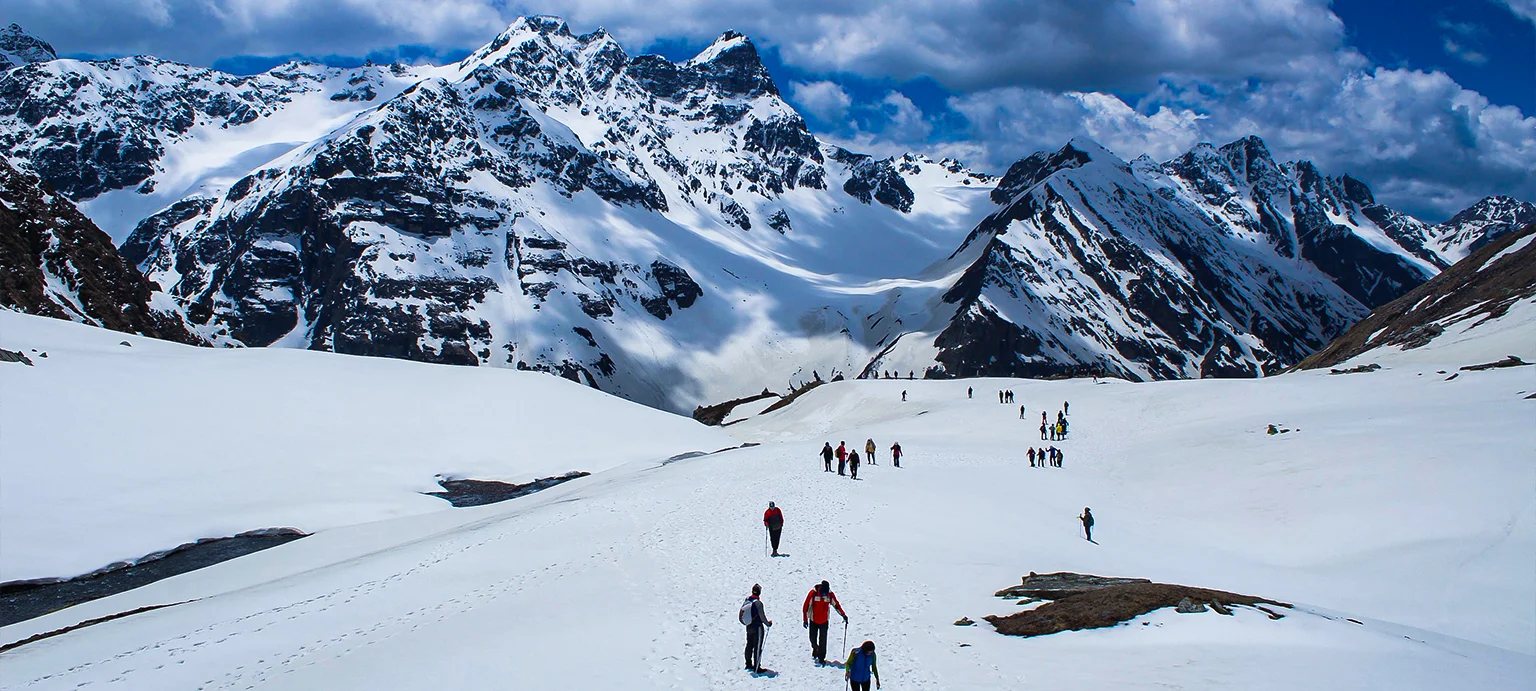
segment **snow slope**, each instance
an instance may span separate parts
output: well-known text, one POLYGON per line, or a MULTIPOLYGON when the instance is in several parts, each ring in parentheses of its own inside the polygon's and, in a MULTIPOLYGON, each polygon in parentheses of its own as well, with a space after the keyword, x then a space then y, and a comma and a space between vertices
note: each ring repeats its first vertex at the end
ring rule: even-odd
POLYGON ((4 525, 0 581, 71 576, 195 540, 278 526, 314 530, 450 509, 446 501, 419 493, 440 490, 434 476, 523 482, 576 470, 595 472, 637 461, 655 461, 689 451, 711 451, 734 444, 724 434, 681 417, 634 405, 558 378, 504 370, 488 371, 282 349, 199 349, 0 309, 0 348, 28 353, 36 366, 8 363, 0 372, 0 449, 0 525, 4 525))
MULTIPOLYGON (((0 688, 59 689, 112 681, 124 688, 453 688, 513 680, 518 688, 832 688, 841 684, 837 670, 812 668, 794 613, 810 584, 829 578, 852 619, 847 641, 876 640, 888 689, 1147 688, 1528 689, 1536 668, 1536 521, 1533 411, 1536 367, 1470 372, 1448 382, 1417 366, 1338 376, 1310 371, 1257 380, 1093 384, 1087 380, 847 381, 824 385, 781 410, 733 425, 726 431, 758 446, 664 463, 631 463, 503 505, 411 515, 326 530, 303 540, 0 630, 0 643, 146 605, 194 601, 101 624, 4 652, 0 688), (1059 570, 1142 577, 1243 592, 1298 604, 1279 622, 1241 611, 1234 617, 1157 612, 1117 628, 1021 640, 950 622, 1016 609, 990 594, 1031 571, 1059 570), (1013 389, 1031 416, 1071 400, 1073 429, 1063 469, 1030 469, 1018 453, 1037 436, 1013 406, 990 403, 987 393, 1013 389), (753 583, 762 583, 771 619, 765 662, 781 673, 774 683, 745 675, 735 609, 753 583), (857 442, 871 436, 883 450, 857 483, 822 472, 816 453, 824 440, 857 442), (769 499, 785 509, 785 559, 765 558, 759 517, 769 499), (1074 517, 1085 504, 1095 508, 1097 545, 1082 540, 1074 517), (891 468, 884 450, 894 440, 907 452, 902 470, 891 468), (1295 431, 1266 436, 1270 422, 1295 431)), ((436 390, 438 376, 463 386, 508 373, 398 365, 421 376, 396 384, 436 390)), ((258 351, 239 354, 334 363, 310 375, 364 361, 324 354, 258 351)), ((48 417, 35 422, 66 438, 91 418, 48 417)), ((466 459, 500 448, 500 439, 457 439, 466 459)), ((55 388, 32 391, 39 400, 70 395, 55 388)), ((604 431, 590 440, 644 439, 604 431)))

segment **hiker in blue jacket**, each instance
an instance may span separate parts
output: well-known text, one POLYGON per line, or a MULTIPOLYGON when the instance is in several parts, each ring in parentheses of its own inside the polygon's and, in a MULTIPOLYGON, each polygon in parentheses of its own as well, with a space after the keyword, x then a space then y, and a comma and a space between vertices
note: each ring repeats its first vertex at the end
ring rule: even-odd
POLYGON ((861 646, 852 650, 845 664, 845 678, 850 684, 853 691, 869 691, 872 678, 875 690, 880 688, 880 682, 876 660, 874 643, 866 640, 861 646))

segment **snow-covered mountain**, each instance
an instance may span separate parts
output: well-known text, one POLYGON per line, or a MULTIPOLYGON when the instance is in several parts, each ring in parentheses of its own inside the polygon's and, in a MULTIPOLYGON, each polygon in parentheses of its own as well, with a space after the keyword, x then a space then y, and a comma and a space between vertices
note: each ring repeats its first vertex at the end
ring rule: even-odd
MULTIPOLYGON (((1123 161, 1089 141, 1023 159, 1001 180, 916 154, 880 159, 820 141, 779 93, 748 38, 730 31, 688 62, 629 55, 603 30, 577 36, 558 18, 528 16, 456 65, 343 69, 296 63, 246 78, 145 57, 93 62, 54 59, 13 69, 0 78, 0 137, 18 164, 77 201, 176 302, 211 340, 555 372, 644 403, 679 411, 827 372, 924 375, 1117 373, 1128 377, 1251 376, 1293 364, 1362 317, 1448 265, 1426 240, 1435 228, 1375 202, 1365 184, 1348 177, 1328 177, 1307 162, 1277 164, 1257 138, 1198 148, 1170 162, 1123 161)), ((1473 208, 1458 227, 1495 222, 1503 210, 1473 208)))
POLYGON ((1144 158, 1128 163, 1092 142, 1076 141, 1053 153, 1040 152, 1013 165, 991 196, 1001 207, 979 225, 955 256, 969 262, 962 277, 943 295, 952 312, 936 312, 939 320, 893 344, 870 365, 870 372, 924 368, 949 376, 1043 376, 1097 372, 1135 379, 1213 376, 1251 376, 1273 372, 1306 356, 1375 307, 1400 295, 1434 274, 1435 268, 1391 241, 1346 193, 1347 187, 1370 193, 1357 181, 1324 177, 1310 162, 1276 164, 1261 141, 1251 137, 1220 147, 1203 145, 1164 165, 1144 158))
POLYGON ((0 70, 5 70, 29 63, 56 60, 57 54, 51 45, 25 32, 19 25, 13 23, 0 30, 0 70))
POLYGON ((1298 364, 1301 369, 1331 367, 1351 360, 1386 361, 1416 360, 1414 352, 1434 343, 1433 356, 1441 358, 1453 353, 1469 360, 1463 364, 1476 365, 1514 355, 1536 361, 1536 242, 1536 223, 1517 231, 1502 234, 1401 298, 1379 308, 1320 351, 1298 364))
POLYGON ((101 231, 68 200, 44 189, 37 177, 18 171, 0 158, 0 268, 0 305, 26 312, 184 343, 202 343, 190 334, 175 303, 151 284, 132 264, 124 261, 106 234, 101 231))

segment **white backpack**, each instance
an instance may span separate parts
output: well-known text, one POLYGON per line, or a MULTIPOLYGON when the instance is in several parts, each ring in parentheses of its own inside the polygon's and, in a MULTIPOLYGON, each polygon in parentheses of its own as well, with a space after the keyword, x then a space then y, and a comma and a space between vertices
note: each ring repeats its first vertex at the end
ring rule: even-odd
POLYGON ((749 626, 753 623, 753 606, 755 601, 751 598, 747 598, 741 607, 739 613, 739 620, 742 625, 749 626))

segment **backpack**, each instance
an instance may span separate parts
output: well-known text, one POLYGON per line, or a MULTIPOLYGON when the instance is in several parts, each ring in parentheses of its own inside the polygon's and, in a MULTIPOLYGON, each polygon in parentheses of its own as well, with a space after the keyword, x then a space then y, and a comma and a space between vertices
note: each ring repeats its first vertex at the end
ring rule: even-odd
POLYGON ((739 613, 739 620, 742 625, 749 626, 753 625, 754 615, 754 605, 755 601, 751 598, 747 598, 741 607, 739 613))

